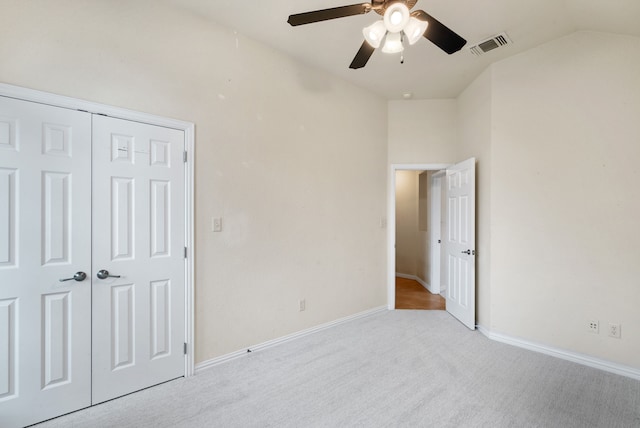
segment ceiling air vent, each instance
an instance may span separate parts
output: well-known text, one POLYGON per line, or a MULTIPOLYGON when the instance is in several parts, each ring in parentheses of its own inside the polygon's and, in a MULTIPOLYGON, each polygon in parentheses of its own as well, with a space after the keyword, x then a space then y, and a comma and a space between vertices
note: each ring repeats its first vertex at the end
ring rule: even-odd
POLYGON ((505 33, 501 33, 470 47, 470 51, 476 56, 480 56, 490 51, 505 45, 513 43, 505 33))

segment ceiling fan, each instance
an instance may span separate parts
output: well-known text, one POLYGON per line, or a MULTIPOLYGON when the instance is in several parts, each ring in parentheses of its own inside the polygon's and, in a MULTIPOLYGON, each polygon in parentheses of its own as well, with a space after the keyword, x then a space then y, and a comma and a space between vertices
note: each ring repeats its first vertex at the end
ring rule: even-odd
POLYGON ((414 7, 418 0, 373 0, 369 3, 362 3, 319 10, 290 15, 287 22, 291 25, 295 26, 361 14, 365 14, 373 10, 384 18, 363 29, 365 40, 358 51, 349 67, 355 69, 364 67, 377 47, 383 45, 382 51, 388 53, 402 52, 404 39, 408 40, 410 44, 414 44, 423 36, 447 53, 451 54, 458 51, 466 44, 466 40, 423 10, 409 11, 414 7))

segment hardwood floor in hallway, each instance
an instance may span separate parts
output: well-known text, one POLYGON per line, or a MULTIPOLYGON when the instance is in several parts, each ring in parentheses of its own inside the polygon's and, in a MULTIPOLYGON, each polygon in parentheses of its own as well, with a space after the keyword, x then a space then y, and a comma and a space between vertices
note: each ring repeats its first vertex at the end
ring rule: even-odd
POLYGON ((412 309, 435 310, 445 310, 445 299, 440 295, 431 293, 415 280, 396 277, 396 309, 412 309))

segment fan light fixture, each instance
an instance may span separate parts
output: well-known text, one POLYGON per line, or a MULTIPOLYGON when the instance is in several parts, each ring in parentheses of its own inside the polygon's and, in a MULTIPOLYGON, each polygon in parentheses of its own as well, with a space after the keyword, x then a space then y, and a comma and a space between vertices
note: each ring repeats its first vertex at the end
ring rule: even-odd
POLYGON ((378 20, 373 24, 363 29, 363 34, 367 42, 374 48, 378 48, 380 45, 387 31, 383 21, 378 20))
POLYGON ((404 47, 402 41, 402 37, 401 33, 397 32, 398 33, 388 33, 386 37, 385 43, 382 49, 382 52, 387 53, 398 53, 403 51, 404 47))
POLYGON ((422 21, 412 16, 409 21, 403 30, 408 40, 410 45, 416 44, 424 34, 428 26, 428 21, 422 21))
MULTIPOLYGON (((361 3, 316 10, 289 15, 287 22, 292 26, 306 25, 328 20, 366 14, 372 12, 382 16, 380 22, 364 28, 363 33, 365 38, 349 66, 350 69, 359 69, 364 67, 378 47, 383 46, 385 52, 402 52, 404 40, 411 44, 417 43, 421 36, 427 39, 449 55, 457 52, 466 44, 466 40, 423 10, 410 11, 419 0, 365 0, 361 3)), ((404 61, 401 55, 401 63, 404 61)))
POLYGON ((377 21, 371 25, 364 28, 363 33, 366 41, 374 48, 379 48, 384 39, 382 51, 386 53, 398 53, 404 51, 403 42, 403 34, 411 45, 415 44, 424 34, 428 26, 428 22, 420 20, 411 16, 408 7, 403 3, 398 2, 393 4, 387 8, 381 21, 377 21))
POLYGON ((403 3, 398 2, 393 4, 387 8, 384 14, 383 20, 386 28, 390 33, 398 33, 402 31, 410 20, 410 13, 408 7, 403 3))

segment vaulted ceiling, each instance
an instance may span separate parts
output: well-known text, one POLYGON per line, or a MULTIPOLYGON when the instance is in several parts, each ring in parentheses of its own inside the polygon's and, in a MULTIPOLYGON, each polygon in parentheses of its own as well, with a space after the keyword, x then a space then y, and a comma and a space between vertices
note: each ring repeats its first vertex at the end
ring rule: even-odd
POLYGON ((640 0, 418 0, 413 10, 424 10, 465 38, 469 43, 460 51, 449 56, 425 39, 405 49, 403 65, 398 54, 384 54, 378 48, 364 68, 356 70, 349 69, 349 64, 363 41, 362 28, 381 18, 376 12, 294 27, 286 23, 290 14, 352 4, 355 0, 275 0, 246 2, 233 0, 163 0, 274 48, 304 63, 330 73, 389 99, 400 99, 409 92, 414 99, 447 98, 455 97, 491 63, 577 31, 584 30, 608 32, 640 37, 640 0), (469 47, 502 32, 506 33, 513 43, 479 56, 472 54, 469 47))

